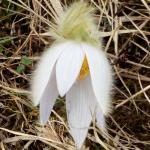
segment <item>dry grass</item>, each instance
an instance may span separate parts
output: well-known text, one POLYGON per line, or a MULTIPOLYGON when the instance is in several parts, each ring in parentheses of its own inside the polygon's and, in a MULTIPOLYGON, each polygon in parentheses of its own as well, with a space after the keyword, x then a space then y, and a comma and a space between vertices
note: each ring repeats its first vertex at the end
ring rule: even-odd
MULTIPOLYGON (((52 21, 58 17, 66 6, 72 3, 72 1, 60 0, 13 0, 2 0, 0 8, 1 31, 0 32, 0 140, 1 138, 0 147, 3 150, 24 150, 29 149, 46 150, 51 149, 66 150, 71 150, 75 149, 74 144, 68 132, 68 127, 66 123, 65 103, 62 99, 58 99, 50 120, 44 128, 38 124, 38 108, 32 107, 30 100, 27 96, 30 94, 29 85, 31 74, 37 61, 45 47, 53 41, 47 34, 47 30, 52 26, 52 21), (25 61, 23 56, 27 56, 25 61)), ((99 31, 98 35, 103 38, 104 44, 104 48, 113 67, 115 80, 113 93, 114 93, 113 101, 114 109, 113 113, 107 117, 108 133, 105 137, 101 136, 99 131, 93 124, 89 131, 88 137, 86 141, 84 149, 99 150, 99 149, 114 150, 150 150, 150 45, 150 4, 149 0, 94 0, 89 0, 89 3, 97 8, 96 17, 99 31)))

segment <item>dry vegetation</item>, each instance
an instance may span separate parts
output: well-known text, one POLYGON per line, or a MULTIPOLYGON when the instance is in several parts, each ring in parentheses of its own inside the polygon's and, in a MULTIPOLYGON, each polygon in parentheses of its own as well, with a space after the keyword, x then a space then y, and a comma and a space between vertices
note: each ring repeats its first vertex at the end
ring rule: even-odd
MULTIPOLYGON (((5 150, 23 150, 27 149, 32 150, 46 150, 50 149, 67 150, 71 150, 75 149, 74 144, 68 132, 68 128, 66 122, 65 103, 63 99, 58 99, 50 120, 44 128, 38 124, 38 117, 39 113, 38 108, 34 108, 31 104, 29 96, 30 92, 29 88, 30 78, 36 62, 37 62, 44 47, 49 45, 53 40, 46 33, 55 18, 62 12, 65 7, 73 2, 73 0, 15 0, 1 0, 0 11, 0 98, 0 149, 5 150)), ((95 15, 98 24, 99 32, 99 36, 103 37, 104 45, 104 49, 107 53, 110 61, 114 70, 114 76, 115 80, 113 94, 113 101, 114 109, 112 114, 107 117, 108 133, 107 137, 102 137, 98 129, 91 125, 84 149, 97 150, 104 149, 109 150, 150 150, 150 46, 150 5, 149 0, 89 0, 88 2, 97 8, 95 15)))

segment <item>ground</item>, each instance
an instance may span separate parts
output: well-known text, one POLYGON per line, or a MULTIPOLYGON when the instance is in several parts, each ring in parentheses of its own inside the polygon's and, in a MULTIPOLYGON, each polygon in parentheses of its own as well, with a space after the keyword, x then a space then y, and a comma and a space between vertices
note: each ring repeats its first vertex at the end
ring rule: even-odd
MULTIPOLYGON (((45 127, 43 127, 38 123, 39 107, 33 107, 30 100, 30 82, 32 73, 38 60, 45 48, 53 42, 53 39, 45 34, 49 29, 54 16, 59 15, 60 10, 71 4, 74 1, 58 0, 53 1, 43 0, 12 0, 0 0, 0 7, 0 80, 0 148, 3 150, 23 150, 27 149, 31 150, 35 149, 40 150, 54 149, 63 150, 70 150, 75 149, 74 143, 68 131, 65 108, 65 102, 63 98, 58 99, 55 105, 53 113, 45 127)), ((92 123, 83 149, 97 150, 101 149, 120 150, 150 150, 150 46, 150 4, 149 0, 92 0, 86 1, 96 8, 94 16, 97 21, 99 31, 99 35, 103 41, 103 48, 106 52, 114 72, 114 83, 112 93, 113 112, 106 119, 107 123, 108 135, 102 137, 100 132, 92 123)))

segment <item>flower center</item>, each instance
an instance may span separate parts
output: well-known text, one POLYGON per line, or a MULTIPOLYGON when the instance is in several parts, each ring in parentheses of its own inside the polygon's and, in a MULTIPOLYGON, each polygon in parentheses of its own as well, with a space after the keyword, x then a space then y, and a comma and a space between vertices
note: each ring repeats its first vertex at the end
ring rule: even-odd
POLYGON ((81 68, 80 73, 78 77, 79 80, 82 80, 86 78, 89 74, 89 67, 88 62, 86 56, 85 57, 81 68))

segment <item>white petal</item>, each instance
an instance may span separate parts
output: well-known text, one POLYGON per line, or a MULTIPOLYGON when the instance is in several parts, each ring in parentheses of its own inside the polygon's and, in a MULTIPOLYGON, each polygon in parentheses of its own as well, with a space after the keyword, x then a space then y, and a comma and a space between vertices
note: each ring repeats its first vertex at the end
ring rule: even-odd
POLYGON ((93 91, 89 75, 87 78, 83 80, 77 81, 69 91, 66 96, 66 101, 67 113, 68 121, 70 129, 71 135, 72 135, 77 146, 80 149, 86 137, 90 123, 91 123, 92 117, 95 111, 96 106, 96 102, 97 102, 93 91))
POLYGON ((49 117, 54 104, 56 99, 57 98, 59 93, 58 92, 56 82, 56 78, 55 69, 53 69, 50 79, 48 82, 48 83, 42 95, 40 102, 40 120, 41 124, 45 124, 47 121, 49 117))
POLYGON ((56 67, 56 73, 57 85, 59 93, 62 97, 64 96, 76 80, 79 74, 84 58, 85 55, 83 50, 81 49, 81 45, 77 43, 73 42, 62 52, 62 53, 60 57, 57 62, 56 67))
POLYGON ((54 45, 46 50, 41 57, 41 58, 33 75, 33 80, 31 85, 32 87, 32 100, 34 105, 37 106, 40 101, 42 95, 46 87, 51 75, 51 73, 55 64, 57 59, 62 51, 63 50, 67 47, 68 43, 64 43, 60 44, 54 45))
POLYGON ((85 50, 89 66, 92 82, 93 87, 95 95, 99 103, 103 113, 107 115, 108 111, 109 113, 111 101, 110 100, 110 94, 112 86, 112 74, 110 64, 109 64, 104 52, 100 49, 100 50, 92 46, 86 44, 82 44, 82 48, 85 50))
POLYGON ((97 122, 96 123, 98 127, 101 131, 106 131, 106 127, 105 118, 103 113, 100 107, 99 106, 98 107, 99 103, 96 108, 96 120, 97 122))

